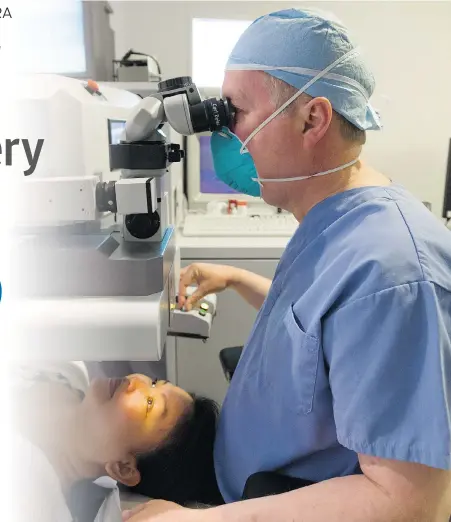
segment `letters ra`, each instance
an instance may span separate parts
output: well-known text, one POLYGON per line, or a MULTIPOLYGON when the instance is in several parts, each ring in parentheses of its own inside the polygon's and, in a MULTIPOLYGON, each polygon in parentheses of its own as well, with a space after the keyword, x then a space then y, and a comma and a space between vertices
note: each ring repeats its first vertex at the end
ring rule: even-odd
POLYGON ((0 19, 8 18, 12 19, 12 16, 9 7, 0 7, 0 19))

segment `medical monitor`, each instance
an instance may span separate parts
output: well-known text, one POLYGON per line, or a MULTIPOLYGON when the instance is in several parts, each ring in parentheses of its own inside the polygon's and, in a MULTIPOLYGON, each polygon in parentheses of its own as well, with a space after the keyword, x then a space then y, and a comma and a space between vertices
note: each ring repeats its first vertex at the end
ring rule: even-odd
POLYGON ((256 198, 239 193, 217 178, 214 168, 212 155, 210 145, 211 133, 201 133, 187 138, 186 156, 187 172, 187 192, 189 208, 193 209, 205 207, 211 201, 227 201, 231 199, 237 199, 253 203, 262 204, 261 198, 256 198))
POLYGON ((444 196, 443 210, 442 214, 443 218, 450 220, 451 218, 451 139, 450 139, 447 165, 447 169, 445 185, 444 196))
POLYGON ((109 18, 112 12, 110 4, 105 1, 92 1, 72 0, 68 1, 50 0, 47 2, 30 2, 19 11, 21 30, 16 34, 17 66, 19 72, 53 74, 82 79, 91 79, 99 81, 113 81, 114 33, 110 26, 109 18))

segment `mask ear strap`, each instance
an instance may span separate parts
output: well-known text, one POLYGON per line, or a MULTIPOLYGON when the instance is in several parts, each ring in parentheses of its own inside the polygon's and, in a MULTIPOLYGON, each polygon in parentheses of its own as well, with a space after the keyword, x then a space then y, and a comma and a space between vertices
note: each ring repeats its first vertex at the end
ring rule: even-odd
POLYGON ((253 181, 257 181, 262 188, 264 183, 271 183, 284 182, 299 181, 307 179, 314 177, 322 176, 333 173, 338 172, 347 168, 355 164, 359 161, 360 157, 357 158, 347 163, 335 168, 326 171, 311 175, 307 176, 296 177, 290 178, 279 178, 273 179, 275 178, 266 179, 256 178, 252 178, 253 181))
POLYGON ((324 69, 308 82, 283 104, 278 109, 253 131, 243 143, 240 152, 242 154, 248 142, 265 126, 269 123, 276 117, 288 106, 295 100, 313 84, 318 80, 327 74, 330 70, 350 57, 350 56, 360 52, 358 48, 354 48, 343 55, 336 60, 324 69))

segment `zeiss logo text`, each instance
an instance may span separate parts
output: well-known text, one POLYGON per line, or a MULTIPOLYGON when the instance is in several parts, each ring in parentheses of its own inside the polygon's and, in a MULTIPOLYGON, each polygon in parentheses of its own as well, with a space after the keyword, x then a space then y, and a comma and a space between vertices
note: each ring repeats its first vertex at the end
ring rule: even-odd
POLYGON ((215 120, 217 126, 218 125, 219 127, 220 123, 220 119, 218 109, 216 104, 213 104, 212 107, 213 116, 215 120))

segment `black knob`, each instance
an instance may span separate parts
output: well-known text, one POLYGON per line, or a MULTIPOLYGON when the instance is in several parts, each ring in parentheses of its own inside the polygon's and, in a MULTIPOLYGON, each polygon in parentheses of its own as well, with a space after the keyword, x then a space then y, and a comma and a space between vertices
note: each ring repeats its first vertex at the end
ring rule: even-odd
POLYGON ((180 162, 183 157, 180 151, 172 151, 168 153, 168 160, 170 163, 179 162, 180 162))
POLYGON ((182 77, 178 77, 159 82, 159 92, 164 92, 173 90, 178 89, 192 85, 192 78, 188 76, 184 76, 182 77))
POLYGON ((110 182, 101 182, 96 185, 96 203, 97 209, 101 212, 107 212, 109 211, 115 213, 117 212, 117 207, 115 187, 115 180, 110 182))
POLYGON ((125 225, 130 234, 134 237, 142 240, 149 239, 154 236, 160 227, 160 217, 157 211, 152 214, 139 214, 127 215, 125 219, 125 225))
POLYGON ((172 142, 169 146, 168 159, 169 162, 180 162, 184 157, 184 151, 182 150, 181 149, 179 144, 172 144, 172 142))

